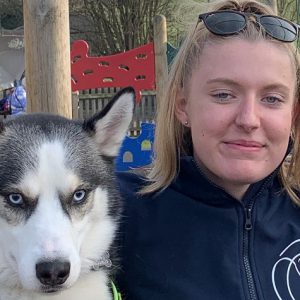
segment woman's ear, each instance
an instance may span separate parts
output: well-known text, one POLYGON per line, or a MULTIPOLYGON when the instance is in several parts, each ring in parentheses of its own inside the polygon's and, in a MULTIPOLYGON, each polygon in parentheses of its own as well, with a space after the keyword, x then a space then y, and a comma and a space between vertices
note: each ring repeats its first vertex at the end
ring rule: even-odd
POLYGON ((175 102, 175 114, 177 118, 182 124, 186 126, 188 123, 189 119, 187 111, 187 100, 183 90, 183 88, 181 88, 178 93, 175 102))

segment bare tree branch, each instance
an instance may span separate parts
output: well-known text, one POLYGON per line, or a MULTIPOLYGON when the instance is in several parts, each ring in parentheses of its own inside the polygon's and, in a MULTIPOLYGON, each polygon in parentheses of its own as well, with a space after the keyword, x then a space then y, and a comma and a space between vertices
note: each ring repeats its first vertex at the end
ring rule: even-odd
MULTIPOLYGON (((85 39, 93 46, 93 52, 99 52, 96 54, 110 54, 123 51, 128 50, 147 43, 153 39, 153 31, 152 20, 156 14, 163 14, 167 16, 171 12, 175 2, 180 0, 155 0, 151 1, 147 0, 100 0, 96 1, 88 0, 81 1, 77 0, 71 0, 72 4, 70 11, 72 12, 72 6, 77 13, 77 16, 80 12, 82 18, 87 19, 83 22, 88 25, 86 29, 89 33, 81 37, 85 39), (80 5, 83 1, 84 5, 80 5), (94 35, 90 33, 94 31, 94 35)), ((71 28, 75 27, 71 22, 71 28)), ((76 26, 80 26, 79 22, 76 26)), ((75 19, 76 14, 73 15, 75 19)))

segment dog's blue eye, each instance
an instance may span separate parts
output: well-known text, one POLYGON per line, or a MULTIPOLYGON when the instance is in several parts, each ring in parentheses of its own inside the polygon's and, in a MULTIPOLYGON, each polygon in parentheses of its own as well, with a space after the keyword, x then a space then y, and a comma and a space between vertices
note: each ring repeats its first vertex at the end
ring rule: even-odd
POLYGON ((15 194, 10 194, 8 197, 9 201, 13 204, 15 205, 19 205, 23 204, 24 200, 23 202, 23 198, 22 195, 18 193, 13 193, 15 194))
POLYGON ((77 203, 79 203, 83 201, 85 199, 86 191, 82 189, 83 190, 78 190, 74 192, 73 197, 73 201, 77 203))

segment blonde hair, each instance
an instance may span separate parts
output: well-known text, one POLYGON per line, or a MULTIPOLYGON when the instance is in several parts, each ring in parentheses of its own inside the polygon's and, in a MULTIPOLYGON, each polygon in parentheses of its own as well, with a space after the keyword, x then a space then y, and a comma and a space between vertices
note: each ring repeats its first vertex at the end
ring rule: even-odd
MULTIPOLYGON (((286 48, 295 67, 297 79, 296 96, 297 100, 295 106, 299 107, 300 73, 300 63, 294 43, 285 43, 277 41, 271 38, 252 21, 248 21, 246 28, 235 36, 223 37, 214 35, 207 30, 202 23, 195 25, 189 31, 173 63, 169 74, 168 83, 165 95, 160 104, 157 116, 156 124, 155 145, 155 155, 153 163, 147 174, 147 178, 150 182, 141 190, 141 194, 154 192, 166 188, 175 178, 180 168, 179 159, 182 154, 187 155, 191 154, 191 145, 192 141, 189 129, 181 124, 175 115, 175 102, 180 92, 188 81, 195 66, 199 65, 199 61, 203 48, 206 43, 214 43, 235 38, 240 38, 250 40, 266 40, 271 41, 286 48)), ((290 163, 281 165, 280 175, 284 187, 294 201, 300 204, 300 200, 293 190, 294 188, 299 189, 300 185, 300 117, 295 118, 293 124, 292 136, 294 143, 293 152, 290 158, 290 163)), ((271 8, 255 1, 245 1, 231 0, 229 1, 223 1, 216 5, 211 10, 216 10, 233 9, 241 11, 247 11, 265 14, 274 14, 271 8)))

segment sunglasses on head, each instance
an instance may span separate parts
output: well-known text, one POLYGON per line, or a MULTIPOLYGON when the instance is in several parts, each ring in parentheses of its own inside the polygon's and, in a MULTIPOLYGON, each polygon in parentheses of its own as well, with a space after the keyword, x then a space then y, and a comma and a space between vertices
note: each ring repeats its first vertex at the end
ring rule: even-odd
POLYGON ((236 34, 241 31, 246 27, 247 23, 246 17, 253 16, 258 24, 263 28, 268 35, 277 40, 284 42, 292 42, 296 40, 298 36, 300 27, 298 24, 292 22, 277 16, 235 11, 233 10, 219 10, 221 11, 207 12, 209 13, 200 14, 199 17, 198 22, 203 21, 207 29, 214 34, 222 36, 227 36, 236 34))

